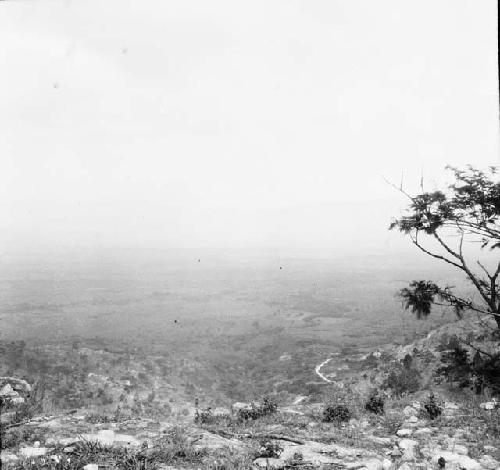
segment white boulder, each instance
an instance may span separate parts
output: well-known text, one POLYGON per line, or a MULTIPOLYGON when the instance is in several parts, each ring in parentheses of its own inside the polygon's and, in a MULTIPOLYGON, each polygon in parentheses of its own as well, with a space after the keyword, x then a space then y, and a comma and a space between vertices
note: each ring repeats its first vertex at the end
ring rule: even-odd
POLYGON ((446 463, 446 468, 453 468, 453 466, 457 467, 464 470, 482 470, 482 465, 475 460, 467 456, 452 452, 448 451, 437 451, 432 458, 432 462, 436 465, 438 460, 442 457, 446 463))
POLYGON ((27 458, 32 457, 37 457, 44 456, 47 452, 47 448, 43 447, 40 447, 30 446, 28 447, 24 447, 20 448, 20 453, 22 456, 27 458))
POLYGON ((487 470, 498 470, 500 467, 500 462, 499 462, 491 456, 489 455, 483 455, 479 461, 479 463, 487 470))
POLYGON ((415 408, 410 406, 406 406, 403 411, 403 413, 406 417, 417 416, 418 412, 415 408))
POLYGON ((418 457, 419 451, 419 442, 411 439, 402 439, 398 444, 399 448, 403 451, 403 460, 413 460, 418 457))
POLYGON ((482 409, 489 411, 495 410, 498 404, 494 401, 489 401, 491 402, 484 402, 479 405, 482 409))

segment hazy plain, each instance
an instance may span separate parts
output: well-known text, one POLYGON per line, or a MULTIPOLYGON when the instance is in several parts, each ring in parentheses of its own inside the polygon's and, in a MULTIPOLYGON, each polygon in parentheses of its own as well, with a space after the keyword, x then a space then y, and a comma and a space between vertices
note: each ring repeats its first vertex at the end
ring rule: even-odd
MULTIPOLYGON (((134 259, 131 255, 122 257, 105 257, 82 260, 65 260, 37 263, 17 262, 3 265, 0 276, 1 339, 63 340, 73 336, 106 338, 150 345, 177 346, 188 338, 192 346, 219 335, 230 336, 258 330, 262 336, 275 327, 282 328, 290 337, 325 340, 340 345, 375 343, 386 339, 399 340, 404 333, 409 334, 427 326, 413 320, 409 314, 403 315, 401 304, 395 296, 396 291, 412 279, 430 278, 456 284, 460 282, 453 273, 434 264, 414 258, 402 259, 398 256, 337 257, 332 259, 259 257, 249 259, 229 257, 201 256, 147 259, 134 259)), ((432 321, 441 321, 440 312, 432 321)))

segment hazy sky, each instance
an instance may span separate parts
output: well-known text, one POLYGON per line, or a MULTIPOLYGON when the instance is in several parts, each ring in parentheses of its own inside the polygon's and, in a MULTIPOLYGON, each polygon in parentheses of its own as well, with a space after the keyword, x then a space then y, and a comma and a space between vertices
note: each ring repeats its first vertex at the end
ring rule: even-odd
POLYGON ((446 164, 499 164, 496 53, 496 2, 492 0, 323 0, 241 1, 93 0, 33 1, 14 0, 0 3, 0 252, 99 247, 220 248, 227 247, 299 250, 341 250, 351 247, 373 250, 395 243, 386 230, 390 217, 403 201, 383 182, 382 175, 399 182, 402 171, 408 185, 417 185, 422 170, 430 188, 446 164))

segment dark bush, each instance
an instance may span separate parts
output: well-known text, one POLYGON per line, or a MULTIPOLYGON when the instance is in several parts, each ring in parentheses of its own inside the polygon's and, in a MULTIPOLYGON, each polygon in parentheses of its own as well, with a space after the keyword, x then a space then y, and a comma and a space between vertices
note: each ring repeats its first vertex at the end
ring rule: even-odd
POLYGON ((278 407, 277 403, 268 397, 264 397, 260 406, 261 414, 266 415, 271 414, 276 412, 278 407))
POLYGON ((449 341, 447 345, 443 345, 444 352, 442 356, 442 361, 443 365, 435 372, 449 382, 453 382, 462 388, 471 387, 475 393, 481 394, 486 387, 494 394, 500 394, 500 353, 491 354, 481 353, 477 350, 472 357, 462 345, 456 337, 452 337, 449 341))
POLYGON ((258 455, 259 457, 270 458, 278 458, 283 450, 283 447, 280 446, 279 443, 268 440, 260 440, 260 447, 258 455))
POLYGON ((111 420, 109 416, 103 414, 95 413, 91 413, 85 417, 85 421, 91 424, 96 424, 109 423, 111 420))
POLYGON ((258 419, 264 416, 272 414, 276 412, 278 407, 276 402, 271 399, 267 397, 264 397, 261 403, 256 405, 253 403, 250 409, 239 409, 237 413, 238 418, 243 421, 252 420, 258 419))
POLYGON ((396 395, 401 396, 408 393, 416 392, 420 387, 421 376, 417 369, 414 366, 410 356, 407 355, 403 362, 397 363, 391 371, 383 383, 382 388, 387 389, 391 389, 396 395))
POLYGON ((194 418, 194 422, 200 424, 228 424, 229 421, 231 421, 231 416, 228 414, 213 414, 212 410, 209 406, 207 409, 201 410, 196 409, 194 418))
POLYGON ((323 412, 323 421, 328 422, 342 423, 343 422, 349 421, 351 417, 351 413, 347 406, 339 404, 341 405, 332 405, 326 406, 323 412))
POLYGON ((379 414, 383 413, 384 409, 384 402, 383 398, 379 396, 377 392, 375 392, 370 395, 365 405, 365 409, 370 412, 372 413, 379 414))
POLYGON ((430 393, 430 394, 427 400, 424 404, 423 410, 424 409, 425 416, 432 420, 433 420, 439 417, 442 413, 442 409, 438 404, 436 401, 433 393, 430 393))

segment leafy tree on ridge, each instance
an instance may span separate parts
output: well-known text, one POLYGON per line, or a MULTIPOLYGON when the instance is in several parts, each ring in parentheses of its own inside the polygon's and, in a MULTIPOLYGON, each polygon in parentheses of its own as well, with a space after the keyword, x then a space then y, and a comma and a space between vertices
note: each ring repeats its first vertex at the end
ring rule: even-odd
POLYGON ((479 298, 459 296, 450 285, 442 287, 430 280, 415 280, 399 291, 399 296, 403 300, 405 309, 410 309, 419 318, 427 317, 430 313, 433 305, 451 306, 460 318, 465 311, 472 311, 493 317, 500 330, 500 260, 494 269, 487 269, 479 260, 471 261, 464 253, 464 242, 479 242, 482 249, 496 250, 500 248, 500 183, 496 178, 496 167, 490 167, 486 172, 470 166, 463 170, 448 166, 447 169, 453 173, 454 181, 445 191, 426 192, 413 196, 399 188, 410 200, 406 214, 394 220, 389 228, 398 230, 410 238, 411 242, 425 254, 461 270, 472 284, 479 298), (433 248, 425 243, 425 239, 433 239, 433 248))

